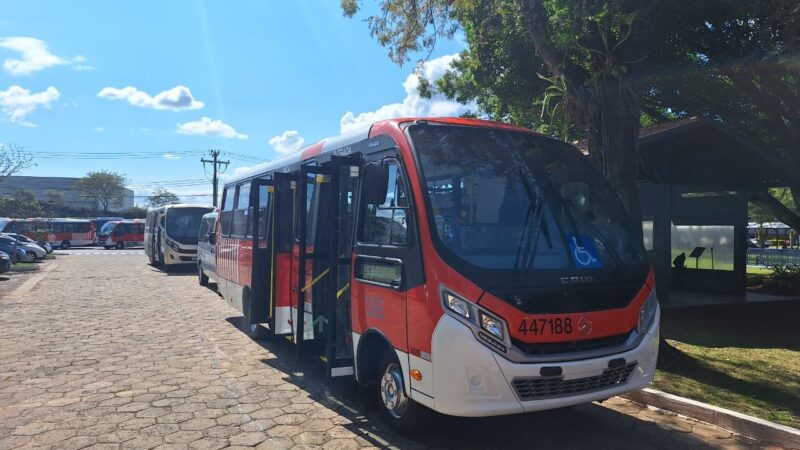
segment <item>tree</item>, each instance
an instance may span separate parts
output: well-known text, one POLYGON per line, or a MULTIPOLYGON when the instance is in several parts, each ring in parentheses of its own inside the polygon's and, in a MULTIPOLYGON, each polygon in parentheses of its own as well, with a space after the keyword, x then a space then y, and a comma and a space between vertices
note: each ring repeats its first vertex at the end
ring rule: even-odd
MULTIPOLYGON (((454 36, 454 28, 462 28, 469 47, 435 86, 449 97, 463 102, 475 100, 483 113, 495 119, 530 126, 563 139, 588 138, 590 155, 635 214, 638 209, 637 181, 637 146, 639 126, 696 114, 708 117, 750 136, 764 136, 764 148, 775 147, 800 154, 797 138, 798 82, 800 75, 796 63, 800 30, 800 7, 795 0, 711 0, 699 3, 686 0, 380 0, 381 13, 367 19, 373 36, 389 50, 389 55, 396 63, 410 60, 409 55, 432 49, 438 38, 454 36), (775 136, 784 136, 783 145, 771 145, 775 136)), ((352 16, 358 11, 360 0, 342 0, 344 14, 352 16)), ((800 170, 800 157, 786 162, 800 170)))
POLYGON ((0 144, 0 182, 4 178, 15 174, 22 170, 34 165, 33 161, 33 157, 23 146, 15 144, 0 144))
POLYGON ((174 193, 164 188, 157 188, 148 198, 150 207, 156 207, 173 203, 179 203, 179 197, 174 193))
POLYGON ((107 213, 110 206, 122 206, 125 194, 125 186, 127 179, 119 173, 103 170, 90 172, 83 178, 76 183, 76 186, 81 193, 87 197, 95 200, 103 212, 107 213))

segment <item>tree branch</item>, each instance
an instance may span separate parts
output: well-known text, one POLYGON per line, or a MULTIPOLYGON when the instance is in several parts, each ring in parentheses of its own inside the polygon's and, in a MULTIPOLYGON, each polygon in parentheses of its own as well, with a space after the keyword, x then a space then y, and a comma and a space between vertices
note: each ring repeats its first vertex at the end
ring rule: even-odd
POLYGON ((516 0, 523 15, 526 27, 531 37, 537 52, 554 75, 566 75, 563 65, 565 55, 561 51, 551 44, 548 38, 549 34, 547 19, 547 15, 541 0, 516 0))

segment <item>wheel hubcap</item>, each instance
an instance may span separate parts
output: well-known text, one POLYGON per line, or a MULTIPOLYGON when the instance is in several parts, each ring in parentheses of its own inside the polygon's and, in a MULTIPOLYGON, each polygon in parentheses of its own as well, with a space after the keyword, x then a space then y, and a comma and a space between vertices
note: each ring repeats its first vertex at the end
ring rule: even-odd
POLYGON ((404 392, 401 369, 396 363, 391 363, 387 368, 382 378, 380 387, 383 404, 391 415, 396 418, 400 418, 405 414, 408 404, 408 400, 404 392))
POLYGON ((255 333, 256 332, 258 328, 258 324, 252 323, 250 325, 250 329, 251 333, 255 333))

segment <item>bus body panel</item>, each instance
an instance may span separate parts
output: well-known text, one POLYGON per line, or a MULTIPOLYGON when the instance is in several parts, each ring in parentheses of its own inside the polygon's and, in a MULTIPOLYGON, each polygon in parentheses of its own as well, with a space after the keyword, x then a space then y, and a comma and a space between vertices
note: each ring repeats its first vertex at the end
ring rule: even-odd
POLYGON ((654 376, 658 350, 659 336, 658 315, 653 326, 639 346, 626 352, 592 359, 558 363, 562 370, 565 381, 602 375, 608 367, 610 360, 624 358, 627 363, 635 363, 635 367, 627 382, 610 388, 571 396, 563 396, 533 400, 521 400, 514 391, 513 380, 536 378, 542 367, 551 367, 554 363, 534 364, 514 364, 483 346, 466 326, 446 314, 437 326, 433 338, 435 355, 433 375, 433 387, 434 409, 445 414, 460 416, 487 416, 527 412, 564 407, 603 399, 626 392, 643 388, 651 384, 654 376))

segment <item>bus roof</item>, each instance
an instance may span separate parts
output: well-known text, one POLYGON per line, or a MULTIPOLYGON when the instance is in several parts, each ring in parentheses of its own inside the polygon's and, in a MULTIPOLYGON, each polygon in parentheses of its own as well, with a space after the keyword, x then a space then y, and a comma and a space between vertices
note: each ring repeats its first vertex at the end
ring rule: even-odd
POLYGON ((171 204, 148 208, 148 211, 155 211, 161 209, 165 210, 169 209, 178 208, 212 208, 214 207, 209 205, 193 204, 186 203, 184 204, 171 204))
POLYGON ((298 163, 361 141, 368 138, 371 128, 376 124, 389 123, 399 126, 403 123, 418 121, 465 126, 472 126, 503 129, 537 134, 532 130, 522 127, 499 122, 477 119, 447 117, 423 118, 400 118, 377 121, 358 129, 331 138, 327 138, 303 148, 293 153, 259 164, 240 174, 230 179, 224 186, 232 185, 256 176, 298 163))

